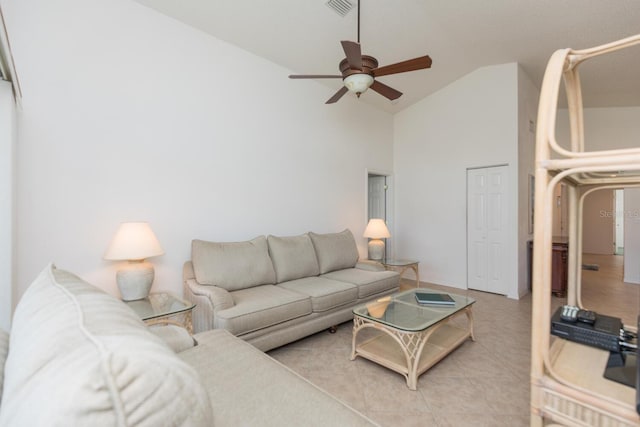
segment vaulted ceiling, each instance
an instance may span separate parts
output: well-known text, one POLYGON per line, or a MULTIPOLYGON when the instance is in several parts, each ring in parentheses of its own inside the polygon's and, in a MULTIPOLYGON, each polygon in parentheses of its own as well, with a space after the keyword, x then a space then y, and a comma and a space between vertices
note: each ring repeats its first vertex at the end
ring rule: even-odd
MULTIPOLYGON (((558 48, 588 48, 640 33, 640 0, 361 0, 361 41, 363 53, 376 57, 381 66, 428 54, 434 61, 431 69, 381 77, 380 81, 404 93, 397 101, 390 101, 371 91, 362 95, 361 100, 391 113, 401 110, 479 67, 501 63, 518 62, 536 85, 540 87, 548 58, 558 48)), ((136 0, 143 4, 284 67, 296 74, 338 74, 338 64, 344 57, 340 40, 357 40, 357 10, 355 6, 344 18, 327 6, 327 0, 136 0)), ((625 106, 640 106, 640 47, 588 61, 581 68, 585 105, 592 107, 625 106)), ((329 87, 327 98, 341 87, 341 80, 315 80, 329 87)), ((291 80, 292 91, 298 86, 313 83, 305 80, 291 80)), ((327 99, 317 99, 322 104, 327 99)))

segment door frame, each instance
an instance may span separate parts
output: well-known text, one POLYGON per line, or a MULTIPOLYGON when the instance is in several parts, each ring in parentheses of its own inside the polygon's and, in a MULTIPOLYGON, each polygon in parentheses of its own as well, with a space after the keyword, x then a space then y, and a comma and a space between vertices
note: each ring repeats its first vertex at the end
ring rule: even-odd
POLYGON ((624 224, 625 220, 624 199, 624 188, 619 189, 614 189, 613 205, 614 219, 613 223, 614 231, 614 249, 613 251, 614 255, 624 255, 624 224), (622 248, 622 252, 618 251, 622 248), (622 209, 618 209, 619 206, 622 209))
POLYGON ((393 238, 395 234, 394 207, 394 194, 393 175, 391 171, 376 169, 365 168, 364 183, 364 192, 365 196, 364 211, 363 215, 365 228, 369 220, 369 175, 385 176, 386 180, 387 190, 386 189, 385 206, 386 216, 385 221, 392 237, 385 240, 385 253, 387 257, 393 257, 394 250, 393 238))

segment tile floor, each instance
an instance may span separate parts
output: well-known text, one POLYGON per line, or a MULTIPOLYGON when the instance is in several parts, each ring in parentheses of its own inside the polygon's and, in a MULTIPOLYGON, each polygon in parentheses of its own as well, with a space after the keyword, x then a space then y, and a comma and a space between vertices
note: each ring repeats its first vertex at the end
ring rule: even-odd
MULTIPOLYGON (((477 301, 474 306, 475 342, 468 341, 419 378, 417 391, 409 390, 402 376, 365 359, 349 360, 351 348, 352 327, 350 322, 340 325, 336 334, 321 332, 268 353, 273 357, 311 381, 346 402, 383 426, 493 426, 529 426, 529 386, 531 295, 516 301, 498 295, 423 284, 429 287, 472 296, 477 301)), ((592 258, 586 255, 583 262, 598 263, 602 266, 598 272, 587 271, 583 277, 585 285, 582 298, 585 306, 597 311, 603 302, 602 294, 612 294, 604 289, 613 285, 615 295, 625 301, 630 308, 620 308, 626 304, 616 304, 621 315, 636 319, 640 299, 640 286, 623 284, 619 257, 592 258)), ((555 308, 566 299, 553 297, 552 304, 555 308)))

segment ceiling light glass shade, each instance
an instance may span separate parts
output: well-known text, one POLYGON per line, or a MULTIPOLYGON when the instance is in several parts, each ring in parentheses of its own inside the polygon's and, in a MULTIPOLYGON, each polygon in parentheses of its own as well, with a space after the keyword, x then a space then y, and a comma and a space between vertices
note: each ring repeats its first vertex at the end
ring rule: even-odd
POLYGON ((347 89, 352 92, 359 94, 364 93, 373 83, 374 79, 371 75, 363 73, 349 75, 349 76, 344 79, 344 84, 347 89))

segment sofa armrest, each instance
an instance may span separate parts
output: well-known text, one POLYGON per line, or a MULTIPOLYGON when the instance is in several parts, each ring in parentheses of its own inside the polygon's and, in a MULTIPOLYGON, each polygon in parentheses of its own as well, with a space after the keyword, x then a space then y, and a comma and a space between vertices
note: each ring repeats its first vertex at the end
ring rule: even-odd
POLYGON ((186 261, 183 267, 183 277, 184 297, 191 302, 196 305, 192 312, 193 318, 193 325, 195 333, 214 329, 214 314, 216 310, 222 310, 234 306, 234 302, 232 297, 229 292, 222 288, 210 285, 203 285, 197 282, 191 261, 186 261))
POLYGON ((234 306, 234 302, 230 293, 224 289, 216 286, 206 285, 201 285, 194 279, 189 279, 184 282, 184 292, 186 298, 196 305, 193 311, 193 320, 194 332, 201 332, 215 328, 214 315, 216 311, 226 309, 234 306))
POLYGON ((386 270, 384 266, 384 265, 379 262, 371 260, 359 260, 355 266, 355 268, 371 271, 384 271, 386 270))

